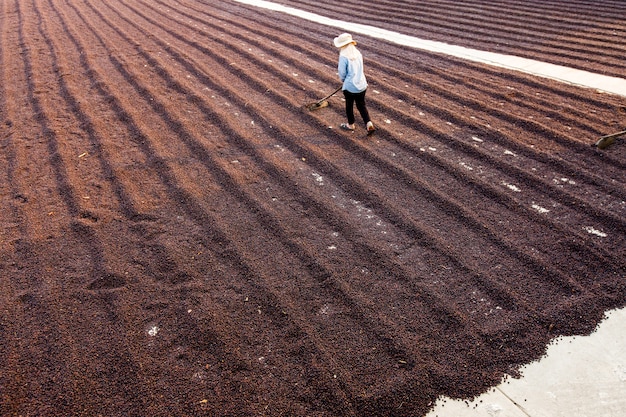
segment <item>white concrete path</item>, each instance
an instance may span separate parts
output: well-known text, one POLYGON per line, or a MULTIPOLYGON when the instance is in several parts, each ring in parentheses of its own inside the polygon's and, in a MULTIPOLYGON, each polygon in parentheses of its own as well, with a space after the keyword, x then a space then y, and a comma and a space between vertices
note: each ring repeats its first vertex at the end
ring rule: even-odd
POLYGON ((462 401, 447 399, 440 399, 428 417, 626 417, 626 309, 611 311, 592 335, 585 337, 580 336, 563 338, 548 348, 547 356, 543 360, 522 367, 522 379, 510 379, 488 393, 481 396, 469 404, 462 401))
MULTIPOLYGON (((287 14, 328 26, 353 34, 360 34, 381 39, 401 45, 414 48, 453 56, 498 67, 510 69, 583 87, 591 88, 604 92, 626 97, 626 79, 603 75, 515 56, 499 54, 452 45, 441 42, 426 40, 371 26, 334 19, 264 0, 235 0, 233 1, 287 14)), ((332 41, 329 33, 329 45, 332 41)))

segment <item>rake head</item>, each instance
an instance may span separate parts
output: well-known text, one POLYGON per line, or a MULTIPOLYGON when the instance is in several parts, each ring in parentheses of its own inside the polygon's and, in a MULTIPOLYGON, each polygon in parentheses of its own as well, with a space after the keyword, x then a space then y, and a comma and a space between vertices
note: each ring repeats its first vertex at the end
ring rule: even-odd
POLYGON ((323 100, 307 105, 308 110, 312 111, 329 106, 329 104, 327 100, 323 100))
POLYGON ((600 149, 604 149, 614 143, 616 138, 623 135, 626 135, 626 130, 623 131, 604 136, 603 136, 593 145, 600 149))

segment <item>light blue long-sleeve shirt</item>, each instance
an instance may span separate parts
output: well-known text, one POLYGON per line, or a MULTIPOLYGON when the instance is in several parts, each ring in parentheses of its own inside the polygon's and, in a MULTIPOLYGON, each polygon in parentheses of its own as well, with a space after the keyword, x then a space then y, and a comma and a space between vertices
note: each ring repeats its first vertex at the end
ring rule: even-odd
POLYGON ((338 69, 339 78, 344 83, 342 89, 354 93, 359 93, 365 90, 368 86, 364 72, 364 68, 362 56, 359 52, 358 56, 354 59, 349 60, 346 56, 341 55, 339 56, 338 69))

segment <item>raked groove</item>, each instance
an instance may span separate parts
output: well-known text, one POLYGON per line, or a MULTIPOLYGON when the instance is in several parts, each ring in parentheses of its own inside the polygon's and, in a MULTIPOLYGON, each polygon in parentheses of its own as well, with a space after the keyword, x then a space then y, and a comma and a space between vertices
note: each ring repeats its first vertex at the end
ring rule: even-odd
POLYGON ((520 57, 477 50, 435 41, 426 40, 376 27, 334 19, 264 0, 233 0, 241 3, 280 12, 346 31, 389 41, 399 45, 432 52, 439 53, 507 69, 515 70, 533 75, 579 86, 596 89, 603 92, 626 97, 626 79, 604 75, 520 57))

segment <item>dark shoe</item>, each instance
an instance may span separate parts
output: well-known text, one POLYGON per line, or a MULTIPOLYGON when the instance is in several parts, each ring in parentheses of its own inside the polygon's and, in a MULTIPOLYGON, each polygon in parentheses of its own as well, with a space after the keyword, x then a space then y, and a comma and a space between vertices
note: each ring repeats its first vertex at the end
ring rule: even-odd
POLYGON ((342 123, 340 126, 341 129, 349 131, 354 131, 355 129, 354 124, 350 125, 346 123, 342 123))

